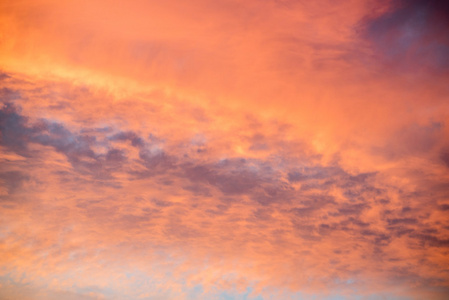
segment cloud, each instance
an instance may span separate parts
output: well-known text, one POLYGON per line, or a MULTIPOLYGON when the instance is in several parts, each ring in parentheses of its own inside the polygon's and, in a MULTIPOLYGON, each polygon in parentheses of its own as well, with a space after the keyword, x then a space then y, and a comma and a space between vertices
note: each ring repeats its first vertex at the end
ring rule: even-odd
POLYGON ((447 73, 449 65, 448 57, 449 49, 449 40, 445 33, 449 27, 448 19, 449 13, 449 7, 445 1, 434 0, 430 1, 413 0, 411 1, 391 1, 389 9, 385 13, 375 16, 367 21, 364 25, 364 33, 373 43, 387 61, 387 62, 402 68, 415 68, 413 69, 428 68, 447 73))
MULTIPOLYGON (((446 247, 444 212, 446 203, 442 201, 447 193, 442 180, 419 174, 414 180, 428 182, 417 189, 394 186, 390 173, 379 171, 350 173, 335 161, 326 164, 304 153, 300 158, 274 155, 257 158, 231 157, 223 158, 213 152, 199 154, 193 150, 197 144, 180 142, 175 135, 156 136, 137 132, 125 126, 119 128, 81 122, 78 129, 73 124, 46 120, 33 114, 24 115, 16 104, 7 103, 1 110, 2 126, 2 147, 24 157, 32 168, 19 172, 11 170, 19 166, 12 160, 3 176, 3 185, 11 192, 34 193, 37 197, 26 205, 46 207, 46 219, 36 236, 37 240, 48 239, 53 243, 65 236, 55 249, 42 244, 20 269, 31 277, 37 271, 32 264, 52 263, 56 267, 45 276, 60 276, 71 269, 71 262, 53 261, 45 253, 58 253, 59 258, 77 255, 79 264, 90 263, 85 253, 102 253, 97 258, 127 265, 144 263, 153 268, 152 260, 147 260, 146 255, 156 255, 160 251, 186 261, 178 264, 164 258, 166 272, 178 272, 179 280, 191 280, 192 276, 179 270, 205 268, 205 275, 212 271, 217 261, 238 259, 244 266, 221 269, 219 275, 237 271, 242 280, 252 278, 254 287, 275 286, 303 290, 307 281, 312 293, 320 286, 321 278, 375 278, 400 278, 407 283, 432 277, 444 282, 444 274, 432 271, 439 258, 429 253, 441 255, 446 247), (409 279, 402 274, 406 264, 420 264, 396 249, 407 251, 426 251, 430 256, 419 275, 411 274, 409 279), (296 268, 306 269, 310 277, 285 284, 296 268), (50 189, 60 197, 55 206, 46 200, 44 191, 50 189), (290 266, 276 271, 276 264, 264 264, 268 258, 290 266), (377 260, 389 263, 380 271, 373 266, 377 260), (41 181, 40 187, 22 183, 41 181), (297 260, 298 251, 308 262, 297 260), (207 255, 210 264, 203 264, 203 255, 207 255), (182 249, 189 249, 189 255, 181 254, 182 249), (256 269, 248 268, 245 264, 254 264, 256 269), (428 198, 431 189, 437 194, 428 198), (241 249, 236 257, 235 248, 241 249), (40 163, 45 158, 46 166, 40 163)), ((423 134, 439 132, 440 125, 422 128, 423 134)), ((283 143, 294 148, 280 153, 294 153, 295 147, 304 148, 303 144, 283 143)), ((216 147, 209 140, 201 143, 210 150, 216 147)), ((16 242, 17 233, 9 232, 8 237, 16 242)), ((280 143, 278 136, 273 142, 267 135, 266 143, 280 143)), ((20 213, 10 206, 10 216, 20 213)), ((34 216, 26 224, 35 224, 34 216)), ((32 237, 21 233, 25 240, 32 237)), ((4 254, 15 255, 6 249, 4 254)), ((174 282, 165 277, 164 282, 174 282)))
POLYGON ((137 1, 119 4, 102 1, 38 1, 30 5, 26 2, 2 3, 0 29, 5 32, 5 42, 0 45, 1 82, 0 133, 1 187, 0 274, 10 277, 16 291, 27 285, 23 298, 35 294, 59 297, 182 299, 212 299, 224 296, 289 299, 339 296, 346 298, 372 297, 430 299, 447 296, 448 276, 446 271, 449 197, 447 166, 448 132, 447 82, 445 58, 445 4, 437 1, 380 2, 376 1, 277 1, 191 1, 187 4, 175 2, 137 1))
POLYGON ((29 177, 25 174, 19 171, 6 171, 8 172, 4 172, 0 173, 0 181, 2 182, 2 186, 6 187, 8 195, 9 194, 11 194, 19 190, 23 185, 23 183, 29 179, 29 177))

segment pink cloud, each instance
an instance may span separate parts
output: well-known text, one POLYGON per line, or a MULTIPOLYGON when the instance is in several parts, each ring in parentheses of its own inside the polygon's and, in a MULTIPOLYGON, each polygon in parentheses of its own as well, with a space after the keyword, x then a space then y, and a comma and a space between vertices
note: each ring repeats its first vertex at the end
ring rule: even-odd
POLYGON ((412 44, 423 47, 432 64, 414 58, 419 51, 400 44, 405 28, 421 3, 413 0, 409 6, 393 8, 389 2, 355 1, 301 3, 293 1, 264 1, 174 2, 136 1, 132 3, 40 1, 2 4, 0 29, 5 32, 5 43, 0 44, 1 62, 0 153, 0 272, 3 296, 27 299, 74 297, 89 299, 114 298, 210 299, 226 292, 239 296, 292 299, 302 296, 342 297, 373 296, 443 299, 447 293, 448 204, 448 112, 445 64, 434 65, 435 51, 429 44, 446 41, 432 23, 414 32, 412 44), (403 51, 407 54, 396 58, 391 51, 403 51), (392 58, 398 66, 388 66, 392 58))

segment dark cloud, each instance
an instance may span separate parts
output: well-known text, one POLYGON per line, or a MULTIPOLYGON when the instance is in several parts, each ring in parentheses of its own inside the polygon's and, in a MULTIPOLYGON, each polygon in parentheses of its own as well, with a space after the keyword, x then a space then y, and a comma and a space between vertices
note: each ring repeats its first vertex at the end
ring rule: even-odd
POLYGON ((336 176, 343 175, 344 173, 340 168, 336 167, 324 167, 318 166, 316 167, 306 167, 299 171, 298 170, 294 170, 288 173, 288 180, 291 182, 295 182, 311 180, 318 180, 322 179, 333 178, 336 176))
POLYGON ((195 183, 191 182, 193 183, 186 185, 183 186, 183 190, 184 189, 191 192, 196 196, 207 197, 212 197, 211 189, 207 186, 203 184, 195 183))
POLYGON ((356 217, 349 217, 347 221, 351 223, 360 227, 369 227, 370 225, 370 223, 364 222, 359 219, 356 217))
POLYGON ((0 73, 0 81, 10 78, 12 77, 7 74, 2 72, 0 72, 0 73))
POLYGON ((397 0, 391 2, 391 9, 384 14, 364 20, 362 32, 365 38, 369 39, 373 44, 374 48, 390 63, 397 66, 400 63, 402 68, 414 67, 424 67, 446 72, 449 71, 449 35, 447 35, 449 28, 449 6, 448 1, 440 0, 397 0))
POLYGON ((402 208, 402 213, 410 212, 412 209, 408 206, 406 206, 402 208))
POLYGON ((163 174, 171 170, 176 168, 176 159, 162 150, 151 151, 153 150, 143 148, 139 153, 139 156, 143 165, 146 167, 146 171, 140 173, 140 177, 149 177, 154 176, 159 174, 163 174))
POLYGON ((253 171, 251 171, 246 161, 241 159, 233 159, 231 160, 226 160, 213 164, 203 164, 197 165, 193 163, 183 164, 184 176, 190 180, 196 182, 200 182, 204 184, 216 187, 223 193, 229 195, 239 195, 248 193, 265 180, 260 175, 253 171))
POLYGON ((449 149, 445 149, 441 152, 440 157, 440 158, 445 165, 449 168, 449 149))
POLYGON ((35 131, 27 126, 28 119, 20 114, 19 113, 14 105, 10 103, 6 103, 0 110, 0 129, 1 135, 0 137, 2 145, 22 155, 27 155, 28 143, 30 141, 30 137, 33 133, 35 131))
POLYGON ((296 216, 303 217, 311 216, 312 212, 325 208, 329 208, 329 206, 336 204, 335 200, 332 196, 328 196, 319 194, 305 195, 297 194, 294 200, 293 199, 294 203, 302 204, 302 206, 295 207, 291 211, 295 213, 296 216))
POLYGON ((80 130, 80 133, 85 134, 85 133, 89 134, 94 133, 109 133, 113 131, 113 128, 109 127, 102 127, 98 128, 84 128, 80 130))
MULTIPOLYGON (((444 128, 445 124, 441 122, 434 122, 424 125, 412 124, 405 126, 392 134, 387 144, 381 147, 374 147, 373 152, 382 155, 389 159, 396 159, 405 156, 417 156, 430 154, 439 147, 439 141, 444 140, 444 128)), ((440 157, 444 162, 445 157, 443 151, 440 157)))
POLYGON ((249 150, 256 151, 260 151, 267 150, 269 149, 268 142, 269 142, 264 135, 259 133, 252 136, 249 140, 251 144, 249 150))
POLYGON ((9 103, 4 105, 0 112, 0 123, 1 141, 2 145, 19 154, 26 157, 31 157, 38 154, 34 151, 29 150, 28 144, 33 143, 51 147, 57 151, 64 154, 75 169, 80 172, 90 174, 98 178, 106 178, 110 177, 109 172, 126 159, 124 152, 120 150, 111 148, 105 155, 96 153, 91 147, 98 144, 95 137, 90 135, 73 133, 60 123, 52 122, 42 119, 32 124, 29 122, 28 118, 21 115, 16 107, 9 103))
POLYGON ((297 182, 302 181, 307 179, 307 177, 303 174, 301 172, 295 171, 293 172, 289 172, 288 175, 288 180, 291 182, 297 182))
POLYGON ((338 209, 339 214, 346 215, 358 215, 365 209, 369 208, 369 206, 365 203, 350 204, 344 203, 346 204, 341 205, 338 209))
POLYGON ((7 103, 11 101, 13 101, 20 98, 21 96, 20 92, 16 90, 11 89, 6 87, 4 87, 0 89, 0 101, 3 103, 7 103))
POLYGON ((109 149, 106 155, 105 156, 105 160, 109 163, 123 163, 127 158, 124 151, 120 149, 118 149, 112 148, 114 149, 109 149))
POLYGON ((449 204, 443 204, 438 207, 441 211, 445 211, 449 210, 449 204))
POLYGON ((65 154, 71 162, 78 162, 82 157, 95 158, 96 156, 95 152, 92 150, 91 145, 95 143, 95 137, 87 135, 77 135, 71 132, 61 124, 55 123, 50 123, 46 121, 42 121, 35 127, 35 134, 32 134, 31 141, 45 146, 51 146, 56 150, 65 154))
MULTIPOLYGON (((376 174, 349 174, 337 166, 324 167, 319 165, 309 166, 289 171, 287 177, 288 181, 283 180, 281 174, 274 171, 275 161, 265 160, 236 158, 207 163, 193 160, 188 157, 171 154, 162 149, 163 141, 153 135, 146 139, 131 131, 121 131, 115 134, 111 128, 84 128, 78 133, 71 131, 62 124, 41 119, 31 124, 12 104, 6 104, 0 112, 2 135, 2 143, 17 152, 32 155, 27 149, 30 142, 50 147, 65 155, 76 171, 93 176, 97 179, 108 180, 113 179, 112 172, 121 170, 128 160, 126 151, 116 144, 110 145, 111 141, 129 142, 139 150, 139 162, 146 170, 135 171, 127 170, 129 174, 139 178, 152 177, 157 175, 170 174, 176 178, 189 181, 183 187, 197 195, 210 196, 214 188, 223 195, 223 199, 231 199, 236 196, 246 195, 255 202, 264 205, 283 202, 302 204, 296 209, 296 213, 319 210, 333 201, 332 197, 319 194, 334 187, 342 188, 345 196, 352 201, 364 201, 363 195, 373 194, 374 189, 367 181, 376 174), (305 182, 298 191, 291 184, 297 182, 305 182), (94 151, 100 145, 108 151, 103 154, 94 151), (96 134, 110 134, 106 139, 98 139, 96 134), (314 197, 302 195, 317 190, 314 197)), ((368 206, 362 203, 352 203, 338 208, 339 213, 350 215, 359 213, 368 206)))
POLYGON ((144 145, 144 140, 135 133, 131 131, 126 131, 128 132, 120 132, 116 134, 115 133, 112 137, 108 138, 113 141, 130 141, 133 147, 143 147, 144 145))
POLYGON ((395 218, 393 219, 389 219, 387 220, 389 225, 410 225, 417 224, 418 222, 418 220, 414 218, 395 218))
POLYGON ((173 205, 173 203, 172 202, 156 199, 152 199, 152 201, 156 206, 163 207, 169 207, 173 205))
POLYGON ((411 232, 410 237, 417 239, 423 247, 429 246, 436 247, 449 247, 449 239, 441 239, 433 235, 422 233, 412 233, 411 232))
POLYGON ((25 181, 29 180, 30 178, 28 175, 22 172, 18 171, 9 171, 5 172, 0 172, 0 180, 1 184, 7 188, 8 194, 11 194, 17 192, 15 191, 19 191, 25 181))
POLYGON ((251 198, 261 204, 266 205, 274 203, 287 202, 292 201, 295 197, 295 192, 294 188, 284 182, 279 181, 275 181, 275 182, 267 184, 262 185, 252 193, 251 198))
MULTIPOLYGON (((282 210, 298 237, 311 243, 326 239, 340 232, 353 236, 361 243, 368 243, 373 250, 368 255, 381 258, 385 249, 394 237, 408 237, 420 245, 436 247, 447 247, 448 241, 442 238, 439 231, 428 231, 422 223, 424 219, 412 217, 416 207, 405 202, 410 199, 424 197, 425 191, 415 191, 413 195, 402 194, 404 202, 400 209, 381 214, 382 229, 363 219, 363 215, 377 204, 388 206, 390 201, 385 191, 376 186, 377 173, 350 174, 338 165, 325 166, 315 163, 298 167, 293 166, 284 173, 277 171, 279 160, 234 158, 217 161, 197 160, 163 148, 163 140, 154 136, 145 138, 132 131, 116 131, 112 128, 84 128, 78 132, 69 129, 64 124, 41 119, 33 122, 21 114, 19 109, 8 103, 0 110, 2 137, 2 145, 18 153, 23 153, 28 157, 40 154, 28 151, 28 144, 33 143, 47 146, 65 155, 75 171, 89 175, 98 180, 97 185, 114 183, 114 171, 123 172, 141 179, 152 177, 157 182, 170 178, 169 186, 178 185, 191 193, 190 203, 195 206, 201 197, 209 198, 217 196, 220 204, 203 211, 211 216, 224 216, 231 205, 244 199, 250 199, 254 206, 253 213, 248 218, 248 222, 258 222, 269 221, 278 204, 288 205, 282 210), (138 151, 139 157, 132 162, 144 166, 144 171, 132 171, 127 167, 130 162, 127 156, 128 149, 122 143, 129 143, 138 151), (337 199, 330 192, 336 190, 344 197, 337 199), (102 148, 107 151, 100 153, 96 149, 102 148)), ((163 212, 179 207, 171 202, 153 198, 149 203, 153 208, 117 216, 116 208, 105 209, 100 201, 81 201, 76 205, 90 218, 98 218, 100 213, 105 220, 115 220, 120 226, 129 230, 140 230, 156 218, 164 216, 163 212)), ((165 232, 176 237, 199 237, 197 229, 180 225, 174 220, 165 232)), ((0 175, 10 192, 17 191, 28 178, 25 174, 11 173, 0 175)), ((439 131, 440 125, 435 124, 416 130, 424 136, 421 140, 439 131)), ((68 172, 58 175, 68 186, 75 179, 77 187, 85 184, 68 172)), ((447 210, 446 205, 435 202, 434 207, 442 211, 447 210)), ((407 132, 406 137, 414 135, 407 132)))

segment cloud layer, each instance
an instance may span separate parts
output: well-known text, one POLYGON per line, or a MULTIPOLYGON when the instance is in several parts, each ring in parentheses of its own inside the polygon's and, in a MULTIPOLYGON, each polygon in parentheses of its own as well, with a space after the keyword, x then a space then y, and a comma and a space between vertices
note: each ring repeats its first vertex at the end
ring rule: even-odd
POLYGON ((327 299, 351 298, 443 299, 448 295, 449 203, 449 144, 446 52, 449 43, 442 28, 446 28, 447 5, 438 1, 352 1, 309 3, 293 1, 220 1, 212 3, 200 0, 187 3, 135 1, 128 4, 118 2, 40 1, 31 4, 7 2, 2 4, 0 29, 6 40, 0 44, 0 87, 0 298, 10 299, 299 299, 318 296, 327 299))

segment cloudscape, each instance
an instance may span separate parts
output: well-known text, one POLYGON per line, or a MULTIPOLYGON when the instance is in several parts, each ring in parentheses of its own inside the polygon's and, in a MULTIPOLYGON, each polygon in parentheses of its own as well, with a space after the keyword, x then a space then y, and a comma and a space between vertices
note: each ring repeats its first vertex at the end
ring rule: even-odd
POLYGON ((449 299, 449 54, 449 6, 447 1, 427 0, 229 0, 153 1, 5 0, 0 6, 0 299, 16 300, 219 299, 263 300, 272 299, 449 299))

